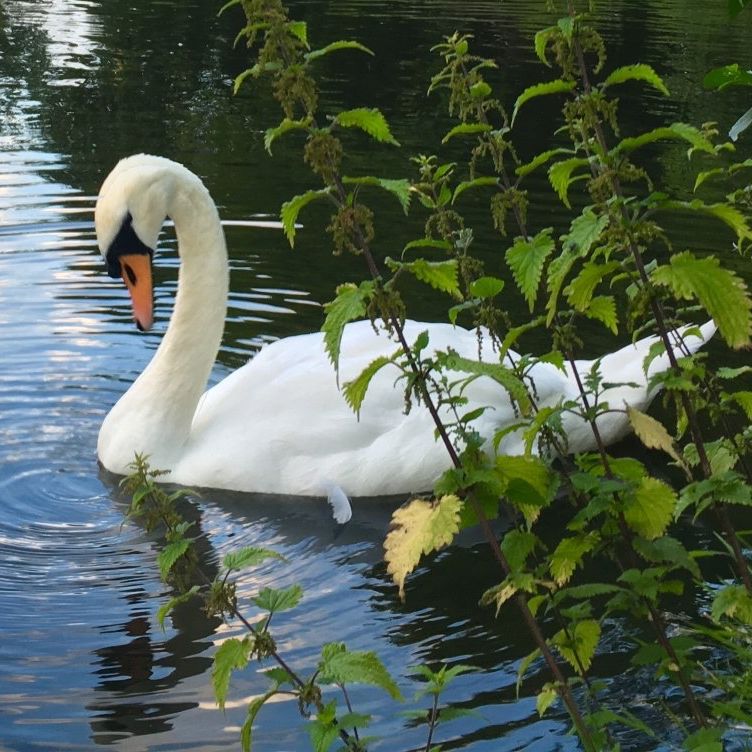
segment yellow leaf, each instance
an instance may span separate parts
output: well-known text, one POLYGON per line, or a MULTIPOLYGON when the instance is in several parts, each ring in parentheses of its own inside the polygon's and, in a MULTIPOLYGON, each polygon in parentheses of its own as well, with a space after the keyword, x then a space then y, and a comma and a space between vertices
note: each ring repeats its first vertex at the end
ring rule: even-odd
POLYGON ((490 605, 492 602, 496 604, 496 616, 498 616, 501 606, 514 595, 518 590, 517 586, 506 580, 504 582, 486 591, 483 595, 480 601, 480 605, 490 605))
POLYGON ((659 449, 670 455, 678 463, 686 469, 686 464, 675 448, 673 439, 661 422, 650 416, 632 407, 628 407, 627 412, 630 423, 636 435, 646 447, 653 449, 659 449))
POLYGON ((416 568, 422 556, 449 544, 459 530, 459 521, 462 502, 456 495, 447 495, 435 501, 416 499, 410 501, 395 511, 392 517, 392 523, 384 544, 387 571, 399 588, 400 599, 405 599, 404 586, 406 576, 416 568))

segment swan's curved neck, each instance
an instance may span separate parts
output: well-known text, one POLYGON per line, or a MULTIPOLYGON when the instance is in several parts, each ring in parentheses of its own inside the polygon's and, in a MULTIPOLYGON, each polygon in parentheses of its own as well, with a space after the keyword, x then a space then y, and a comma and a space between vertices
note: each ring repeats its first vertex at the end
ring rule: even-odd
POLYGON ((181 262, 174 310, 167 330, 152 360, 111 412, 102 428, 100 446, 104 433, 121 448, 121 453, 131 453, 126 462, 133 461, 133 451, 148 454, 153 467, 167 470, 178 456, 189 435, 196 408, 207 383, 221 340, 224 326, 228 288, 228 270, 225 240, 215 205, 201 182, 191 176, 190 180, 179 181, 167 210, 175 225, 181 262), (119 434, 120 440, 129 434, 124 443, 114 437, 119 434))

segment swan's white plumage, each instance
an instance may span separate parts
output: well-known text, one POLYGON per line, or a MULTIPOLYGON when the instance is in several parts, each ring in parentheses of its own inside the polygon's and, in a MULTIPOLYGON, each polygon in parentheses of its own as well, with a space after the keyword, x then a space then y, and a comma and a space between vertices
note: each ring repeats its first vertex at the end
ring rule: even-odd
MULTIPOLYGON (((106 417, 99 434, 98 453, 103 466, 116 473, 126 473, 136 451, 149 454, 152 466, 171 470, 166 479, 181 484, 248 491, 317 496, 372 496, 427 490, 449 465, 446 450, 435 440, 433 422, 425 409, 416 408, 406 415, 397 369, 388 365, 373 378, 358 419, 344 401, 319 333, 286 338, 263 348, 250 362, 204 393, 223 330, 227 291, 226 249, 216 209, 201 181, 182 166, 161 158, 141 155, 120 161, 103 185, 97 205, 96 223, 100 247, 105 255, 126 214, 130 213, 137 236, 152 248, 166 215, 174 219, 181 258, 178 292, 170 325, 152 361, 106 417)), ((638 383, 640 387, 616 387, 603 396, 613 408, 623 408, 625 402, 644 410, 654 395, 648 393, 642 363, 653 341, 652 337, 601 358, 604 381, 638 383)), ((369 321, 347 325, 341 345, 340 384, 355 377, 375 357, 392 354, 397 347, 383 332, 378 336, 369 321)), ((493 381, 480 377, 466 390, 471 406, 491 405, 474 425, 489 442, 497 430, 519 420, 505 392, 493 381)), ((451 325, 407 321, 404 329, 408 342, 428 330, 432 350, 452 349, 462 356, 477 358, 479 345, 477 334, 451 325)), ((574 377, 542 362, 531 370, 540 407, 577 397, 574 377)), ((592 431, 580 418, 564 417, 570 452, 593 449, 592 431)), ((628 432, 624 413, 610 413, 598 421, 604 440, 609 444, 628 432)), ((522 449, 520 436, 512 432, 501 441, 500 452, 517 453, 522 449)), ((715 331, 711 321, 702 328, 703 338, 688 336, 687 345, 694 351, 715 331)), ((481 359, 498 361, 484 337, 481 359)), ((667 368, 665 355, 654 359, 649 373, 667 368)), ((593 364, 584 361, 577 365, 583 374, 593 364)))

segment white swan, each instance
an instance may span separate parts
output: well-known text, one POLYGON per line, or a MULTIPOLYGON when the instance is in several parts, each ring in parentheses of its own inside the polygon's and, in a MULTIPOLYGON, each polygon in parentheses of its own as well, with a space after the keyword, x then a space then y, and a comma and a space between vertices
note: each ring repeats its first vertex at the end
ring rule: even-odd
MULTIPOLYGON (((148 329, 152 322, 151 255, 166 216, 174 220, 181 262, 175 307, 166 333, 151 362, 107 415, 99 433, 98 455, 105 469, 125 475, 136 451, 147 454, 153 467, 171 470, 166 480, 186 485, 307 496, 373 496, 428 490, 450 463, 444 447, 434 439, 434 426, 426 410, 418 406, 404 415, 402 393, 393 366, 382 369, 372 381, 358 419, 342 398, 320 333, 285 338, 265 347, 247 364, 204 393, 224 329, 228 280, 225 241, 215 205, 201 181, 183 166, 163 158, 139 155, 122 160, 103 183, 96 207, 96 233, 111 276, 123 278, 131 294, 135 319, 140 329, 148 329)), ((613 408, 622 408, 625 402, 644 410, 655 394, 648 392, 641 363, 654 339, 646 339, 603 357, 601 367, 606 382, 635 382, 640 386, 611 388, 604 396, 613 408)), ((376 336, 369 321, 347 325, 342 342, 340 384, 353 378, 378 355, 390 355, 397 347, 384 335, 376 336)), ((476 430, 490 441, 497 430, 518 420, 505 392, 493 381, 480 377, 467 390, 470 406, 492 405, 475 423, 476 430)), ((454 326, 407 321, 404 329, 409 342, 427 330, 433 350, 453 349, 463 357, 478 357, 477 333, 454 326)), ((578 395, 573 376, 542 362, 532 370, 539 405, 551 405, 578 395)), ((570 452, 593 449, 592 430, 582 420, 567 414, 564 422, 570 452)), ((610 413, 599 418, 602 437, 609 444, 629 432, 624 413, 610 413)), ((499 452, 520 453, 521 436, 511 433, 501 443, 499 452)), ((688 345, 695 351, 715 330, 711 321, 702 328, 703 339, 689 336, 688 345)), ((653 360, 651 374, 668 366, 664 355, 653 360)), ((480 357, 495 362, 499 357, 487 344, 480 357)), ((578 368, 584 375, 593 362, 581 361, 578 368)))

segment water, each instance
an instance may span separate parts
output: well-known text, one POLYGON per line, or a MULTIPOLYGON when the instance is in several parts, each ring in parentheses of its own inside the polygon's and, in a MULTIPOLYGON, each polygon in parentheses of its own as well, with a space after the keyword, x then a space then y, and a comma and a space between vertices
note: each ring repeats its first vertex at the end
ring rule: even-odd
MULTIPOLYGON (((187 164, 205 179, 225 219, 257 222, 255 227, 227 226, 233 285, 227 331, 213 379, 220 379, 251 356, 267 341, 320 327, 322 302, 331 298, 336 282, 361 276, 358 260, 332 261, 322 230, 324 218, 311 213, 292 253, 278 229, 268 227, 283 200, 313 184, 282 141, 271 158, 263 152, 263 131, 274 119, 267 94, 230 95, 232 78, 246 65, 243 51, 231 49, 239 17, 217 18, 213 1, 116 2, 7 0, 0 8, 0 633, 0 750, 89 750, 103 745, 117 750, 235 749, 247 702, 267 687, 255 665, 235 678, 225 714, 214 706, 209 666, 215 646, 240 631, 211 620, 191 605, 179 608, 162 633, 154 615, 170 593, 158 576, 154 539, 123 516, 126 506, 114 480, 99 471, 94 454, 98 427, 107 410, 148 361, 166 324, 175 287, 176 257, 167 251, 157 259, 157 327, 147 336, 135 331, 123 286, 105 276, 94 238, 93 205, 98 185, 118 158, 137 151, 157 152, 187 164)), ((485 547, 470 533, 438 558, 430 576, 423 569, 409 581, 407 603, 401 605, 380 561, 380 548, 394 500, 357 508, 353 523, 337 531, 323 502, 270 499, 216 492, 191 500, 187 510, 199 527, 201 564, 211 576, 221 555, 241 545, 273 546, 291 562, 264 566, 245 574, 238 583, 241 606, 260 588, 300 582, 306 593, 301 607, 275 619, 277 645, 291 664, 305 671, 313 668, 321 644, 336 638, 359 650, 375 650, 411 697, 407 666, 420 662, 475 663, 484 673, 460 677, 444 699, 477 714, 451 723, 439 734, 450 749, 497 750, 576 749, 565 717, 555 709, 539 720, 534 701, 546 673, 535 665, 516 698, 516 666, 532 645, 511 619, 498 621, 476 601, 496 577, 485 547)), ((424 98, 432 44, 455 28, 473 31, 482 52, 494 54, 507 75, 507 101, 541 74, 530 50, 530 35, 546 21, 536 2, 394 0, 299 1, 296 15, 309 20, 316 44, 336 38, 358 38, 378 53, 377 58, 322 61, 325 101, 332 107, 378 105, 406 148, 385 153, 384 174, 404 174, 406 154, 419 147, 418 136, 436 145, 448 126, 435 99, 424 98)), ((645 1, 605 6, 603 17, 615 64, 641 60, 656 65, 675 95, 665 101, 649 93, 634 121, 718 119, 727 127, 749 103, 742 97, 702 94, 695 85, 706 68, 748 56, 749 13, 730 28, 701 3, 645 1)), ((355 708, 374 716, 372 731, 386 738, 379 749, 418 748, 425 733, 397 715, 398 707, 376 690, 353 687, 355 708)), ((284 698, 263 709, 253 747, 266 752, 307 749, 308 741, 294 703, 284 698)), ((596 669, 607 681, 627 670, 620 624, 609 624, 596 669)), ((394 254, 405 241, 399 208, 385 200, 378 252, 394 254)), ((547 126, 529 119, 522 146, 533 154, 547 126)), ((659 166, 668 181, 680 185, 684 176, 680 159, 659 166)), ((722 232, 706 231, 708 248, 724 249, 730 240, 722 232)), ((629 687, 632 704, 656 690, 649 684, 629 687)), ((356 165, 372 149, 354 139, 356 165)), ((427 302, 421 315, 442 315, 427 302)), ((614 703, 625 688, 612 687, 614 703)), ((174 245, 168 230, 162 247, 174 245)), ((687 222, 686 238, 698 231, 687 222)))

